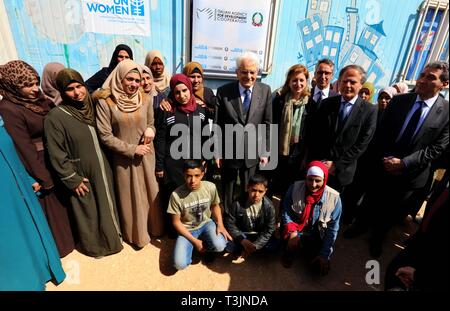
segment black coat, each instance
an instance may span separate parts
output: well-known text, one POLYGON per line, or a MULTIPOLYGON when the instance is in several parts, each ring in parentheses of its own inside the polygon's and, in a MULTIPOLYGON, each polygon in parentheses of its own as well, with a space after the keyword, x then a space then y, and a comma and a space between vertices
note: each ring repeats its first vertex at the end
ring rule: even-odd
POLYGON ((344 127, 339 131, 338 127, 339 113, 341 105, 341 96, 334 96, 323 100, 315 118, 314 130, 309 133, 308 141, 310 148, 310 160, 321 160, 325 159, 334 162, 336 169, 335 175, 339 184, 343 186, 348 185, 352 182, 356 169, 358 159, 366 150, 375 132, 377 119, 377 107, 365 101, 358 97, 345 123, 344 127))
POLYGON ((251 229, 250 221, 247 215, 245 202, 235 201, 230 208, 225 211, 224 220, 224 224, 236 244, 239 244, 244 239, 243 232, 255 231, 259 233, 256 239, 253 243, 255 244, 257 249, 263 248, 270 239, 276 228, 275 209, 271 201, 266 196, 263 199, 261 210, 261 217, 258 218, 253 229, 251 229))

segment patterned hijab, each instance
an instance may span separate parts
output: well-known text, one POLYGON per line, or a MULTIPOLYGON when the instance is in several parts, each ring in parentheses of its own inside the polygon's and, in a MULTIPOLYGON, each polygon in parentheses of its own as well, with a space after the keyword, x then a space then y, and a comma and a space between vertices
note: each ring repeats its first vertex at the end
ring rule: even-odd
POLYGON ((170 91, 171 89, 169 96, 173 103, 175 104, 173 109, 176 109, 183 112, 184 113, 190 113, 194 112, 197 108, 197 103, 194 96, 192 96, 193 92, 192 85, 190 80, 186 75, 182 74, 176 74, 171 78, 170 83, 170 91), (178 103, 173 93, 175 87, 180 84, 182 84, 186 85, 189 90, 191 95, 188 103, 184 105, 178 103))
POLYGON ((102 88, 111 92, 111 97, 114 102, 117 106, 122 112, 130 113, 135 111, 141 107, 143 103, 143 98, 142 93, 138 90, 131 96, 126 93, 125 92, 122 85, 122 81, 130 71, 135 70, 139 72, 140 77, 142 77, 142 71, 141 66, 136 63, 133 60, 127 59, 118 64, 117 66, 109 76, 103 85, 102 88))
POLYGON ((95 119, 93 102, 91 96, 88 91, 85 83, 81 75, 76 71, 72 69, 67 68, 60 71, 56 78, 56 85, 61 95, 63 101, 60 105, 70 113, 78 120, 91 126, 95 126, 95 119), (76 101, 68 97, 65 93, 65 91, 70 83, 78 82, 86 87, 86 98, 82 101, 76 101))
MULTIPOLYGON (((190 75, 194 73, 199 73, 203 78, 203 69, 200 63, 196 62, 190 62, 185 65, 185 66, 182 73, 189 77, 190 75)), ((204 97, 204 89, 203 84, 204 83, 200 84, 199 89, 194 92, 195 97, 202 101, 203 103, 205 102, 204 97)))
POLYGON ((164 65, 164 70, 162 74, 159 78, 154 77, 154 81, 156 88, 159 92, 164 92, 168 87, 169 89, 171 76, 167 71, 166 68, 166 64, 164 63, 164 59, 160 51, 156 50, 153 50, 149 52, 148 53, 145 60, 145 65, 150 68, 153 61, 156 57, 158 57, 164 65))
POLYGON ((55 105, 59 105, 62 101, 61 95, 57 89, 56 84, 56 77, 59 72, 66 67, 62 64, 57 62, 52 62, 47 64, 46 64, 43 70, 41 88, 44 93, 55 105))
POLYGON ((23 106, 34 112, 45 116, 49 110, 40 105, 46 100, 44 93, 40 92, 36 99, 24 98, 20 91, 21 88, 32 85, 37 82, 40 83, 40 77, 34 68, 25 62, 20 60, 15 60, 0 66, 0 94, 5 99, 15 104, 23 106))

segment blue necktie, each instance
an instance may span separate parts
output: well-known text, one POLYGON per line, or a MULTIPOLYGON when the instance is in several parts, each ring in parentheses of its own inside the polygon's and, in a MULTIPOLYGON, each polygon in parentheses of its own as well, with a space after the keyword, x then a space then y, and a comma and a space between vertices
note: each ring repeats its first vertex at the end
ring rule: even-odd
POLYGON ((244 99, 243 103, 244 113, 246 114, 248 111, 250 106, 251 100, 251 96, 250 91, 249 89, 245 89, 244 94, 244 99))
POLYGON ((418 101, 419 105, 418 106, 411 117, 402 135, 398 141, 397 142, 397 147, 401 149, 402 148, 409 146, 413 139, 413 137, 420 119, 424 102, 422 101, 418 101))
POLYGON ((348 102, 343 102, 341 105, 342 108, 339 114, 339 123, 338 127, 339 131, 343 128, 344 125, 348 115, 347 114, 347 106, 351 104, 348 102))

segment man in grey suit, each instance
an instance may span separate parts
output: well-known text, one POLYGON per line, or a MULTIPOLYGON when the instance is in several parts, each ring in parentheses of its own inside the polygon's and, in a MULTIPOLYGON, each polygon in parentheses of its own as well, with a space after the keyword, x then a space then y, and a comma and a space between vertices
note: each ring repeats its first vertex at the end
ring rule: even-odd
POLYGON ((415 93, 406 93, 394 97, 383 114, 375 140, 376 171, 376 186, 368 193, 366 210, 364 216, 371 221, 372 234, 370 241, 370 252, 373 257, 377 257, 381 254, 383 237, 394 224, 402 221, 406 216, 410 205, 416 196, 414 194, 425 186, 431 173, 431 166, 444 152, 448 146, 449 140, 449 102, 439 95, 440 91, 449 84, 449 75, 448 64, 443 62, 433 62, 425 66, 416 82, 415 93))
POLYGON ((352 182, 355 172, 358 158, 363 154, 372 138, 376 127, 377 112, 376 107, 358 97, 358 93, 366 79, 366 74, 363 68, 357 65, 348 65, 339 72, 339 88, 341 95, 327 98, 323 100, 315 118, 314 130, 309 131, 309 160, 322 160, 329 169, 329 185, 341 193, 343 201, 343 208, 345 214, 345 200, 344 189, 352 182))
MULTIPOLYGON (((239 56, 236 61, 236 72, 238 81, 229 83, 217 89, 218 107, 218 124, 225 135, 225 125, 241 125, 242 127, 253 125, 257 128, 261 123, 266 125, 265 133, 257 133, 259 141, 260 135, 264 135, 267 143, 270 138, 269 128, 272 121, 271 91, 268 85, 256 81, 259 69, 259 59, 255 54, 247 52, 239 56)), ((245 137, 239 137, 233 142, 234 148, 244 148, 244 156, 242 160, 237 157, 228 160, 224 155, 225 150, 222 150, 222 159, 217 161, 218 166, 222 168, 222 182, 225 208, 230 207, 233 201, 237 178, 239 176, 241 184, 241 196, 245 190, 249 179, 255 172, 259 162, 261 166, 268 164, 268 157, 263 155, 258 154, 257 147, 254 141, 250 141, 246 135, 245 137), (243 144, 235 143, 238 141, 243 142, 243 144), (255 156, 251 156, 252 152, 255 156)), ((233 137, 223 135, 224 141, 233 137)), ((229 141, 222 146, 230 146, 229 141)))

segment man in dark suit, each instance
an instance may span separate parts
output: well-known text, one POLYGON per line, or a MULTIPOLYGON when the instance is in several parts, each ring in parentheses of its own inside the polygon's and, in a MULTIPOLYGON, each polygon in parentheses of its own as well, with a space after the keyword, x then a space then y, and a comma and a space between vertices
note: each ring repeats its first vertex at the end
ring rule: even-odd
MULTIPOLYGON (((225 147, 230 146, 230 142, 225 140, 233 139, 233 135, 226 136, 225 125, 240 125, 243 127, 250 125, 254 125, 257 130, 259 124, 265 124, 266 128, 264 133, 257 132, 258 143, 264 138, 269 143, 270 135, 270 125, 272 121, 271 91, 269 86, 262 83, 256 82, 259 68, 259 59, 254 53, 244 53, 237 58, 236 63, 236 72, 238 81, 229 83, 217 89, 218 107, 218 124, 221 128, 225 147)), ((238 137, 233 141, 234 151, 237 148, 244 148, 244 156, 242 160, 235 156, 230 159, 224 157, 226 150, 222 149, 222 159, 217 161, 218 166, 222 168, 222 174, 224 203, 226 207, 231 207, 235 194, 234 188, 235 188, 238 175, 241 183, 241 197, 246 188, 248 180, 255 173, 258 163, 265 166, 268 162, 268 157, 264 155, 259 155, 258 153, 256 141, 249 140, 247 134, 242 137, 238 137)))
POLYGON ((378 257, 381 253, 384 236, 394 224, 402 221, 408 213, 408 207, 414 204, 415 193, 425 187, 430 174, 432 163, 441 157, 448 146, 449 140, 449 103, 438 93, 449 84, 448 64, 443 62, 435 62, 426 65, 416 82, 415 93, 406 93, 394 97, 383 114, 374 143, 376 172, 376 180, 375 185, 367 195, 367 206, 363 216, 371 221, 372 234, 370 241, 370 252, 373 257, 378 257))
POLYGON ((314 114, 320 107, 322 101, 327 98, 339 95, 339 94, 331 89, 330 84, 333 78, 334 67, 334 63, 329 59, 322 59, 318 61, 315 69, 314 76, 315 85, 311 93, 312 95, 309 100, 307 107, 307 114, 314 114))
POLYGON ((366 79, 366 74, 363 68, 357 65, 350 65, 343 68, 339 74, 339 88, 341 95, 328 98, 322 101, 315 120, 313 129, 309 133, 309 160, 322 160, 327 165, 330 175, 328 185, 340 192, 343 202, 344 214, 345 212, 345 187, 351 183, 356 169, 358 158, 363 154, 372 138, 376 125, 377 112, 376 107, 358 97, 358 93, 366 79))

